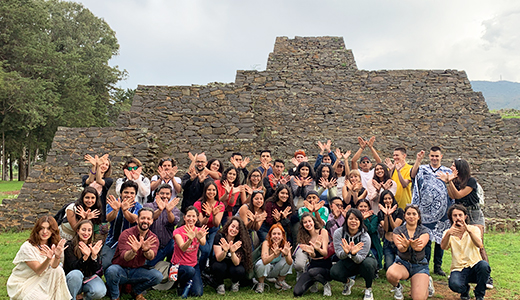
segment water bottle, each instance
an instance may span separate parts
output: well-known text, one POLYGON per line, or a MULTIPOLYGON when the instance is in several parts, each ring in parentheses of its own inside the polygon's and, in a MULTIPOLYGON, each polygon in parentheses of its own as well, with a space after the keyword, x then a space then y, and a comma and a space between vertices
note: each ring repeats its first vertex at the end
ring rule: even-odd
POLYGON ((189 293, 190 290, 193 282, 193 280, 189 280, 187 284, 184 289, 183 293, 181 297, 182 299, 186 299, 188 297, 189 293))

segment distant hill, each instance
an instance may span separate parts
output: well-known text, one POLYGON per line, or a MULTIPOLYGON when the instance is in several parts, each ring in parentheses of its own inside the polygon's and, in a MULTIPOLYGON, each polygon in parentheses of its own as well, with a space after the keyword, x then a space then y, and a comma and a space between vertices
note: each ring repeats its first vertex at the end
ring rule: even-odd
POLYGON ((499 81, 495 82, 487 81, 471 81, 471 84, 474 90, 482 92, 490 110, 506 109, 507 108, 520 109, 520 83, 507 81, 499 81))

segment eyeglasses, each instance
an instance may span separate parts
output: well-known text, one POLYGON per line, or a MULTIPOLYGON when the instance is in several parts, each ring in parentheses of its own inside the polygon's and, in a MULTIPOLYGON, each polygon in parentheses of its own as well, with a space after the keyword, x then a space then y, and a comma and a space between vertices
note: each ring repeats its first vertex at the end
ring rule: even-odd
POLYGON ((132 171, 134 171, 138 169, 140 167, 137 166, 133 166, 135 167, 127 167, 127 170, 132 171))
POLYGON ((419 208, 419 206, 415 204, 407 204, 406 207, 409 207, 417 209, 419 208))

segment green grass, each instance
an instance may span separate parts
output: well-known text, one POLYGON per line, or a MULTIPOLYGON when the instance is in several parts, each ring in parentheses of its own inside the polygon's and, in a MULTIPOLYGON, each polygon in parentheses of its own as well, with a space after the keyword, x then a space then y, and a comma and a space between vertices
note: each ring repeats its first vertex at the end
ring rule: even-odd
POLYGON ((1 205, 3 199, 8 199, 17 198, 18 194, 19 193, 13 194, 12 192, 16 191, 20 191, 24 182, 25 181, 0 181, 0 203, 1 205))
MULTIPOLYGON (((520 268, 520 241, 518 234, 489 232, 485 237, 485 246, 491 261, 492 273, 495 283, 495 289, 487 292, 487 299, 520 299, 520 278, 517 273, 520 268)), ((0 234, 0 245, 2 250, 0 254, 0 300, 7 296, 6 283, 13 267, 12 261, 22 243, 27 239, 29 231, 18 233, 9 232, 0 234)), ((226 290, 226 296, 218 296, 213 288, 205 288, 203 299, 224 299, 233 300, 274 298, 279 299, 293 299, 292 291, 279 292, 274 289, 274 285, 270 284, 270 291, 261 295, 256 293, 247 287, 242 287, 239 293, 234 294, 226 290)), ((391 287, 384 277, 384 273, 380 272, 380 278, 374 281, 373 290, 375 299, 393 299, 393 295, 390 291, 391 287)), ((179 299, 170 291, 148 291, 146 299, 179 299)), ((357 279, 351 295, 344 299, 363 299, 364 283, 363 279, 357 279)), ((447 289, 447 278, 433 274, 434 281, 438 291, 442 288, 447 289)), ((333 297, 328 299, 344 298, 341 294, 343 284, 332 282, 333 297)), ((438 293, 431 299, 459 299, 458 295, 448 290, 444 296, 438 293)), ((444 257, 443 268, 448 274, 451 262, 450 252, 446 251, 444 257)), ((318 294, 306 293, 303 299, 325 299, 322 295, 322 285, 318 294)), ((410 287, 409 282, 404 282, 406 300, 410 300, 409 293, 410 287)), ((292 275, 287 278, 288 283, 294 286, 296 276, 292 275)), ((124 295, 121 299, 131 299, 128 295, 124 295)), ((226 280, 229 289, 230 282, 226 280)), ((110 299, 106 297, 102 299, 110 299)))

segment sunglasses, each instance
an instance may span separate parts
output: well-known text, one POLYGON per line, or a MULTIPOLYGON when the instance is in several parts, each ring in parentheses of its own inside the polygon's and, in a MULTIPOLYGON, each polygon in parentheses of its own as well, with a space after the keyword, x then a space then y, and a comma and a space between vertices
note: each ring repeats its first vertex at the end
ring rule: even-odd
POLYGON ((137 166, 133 166, 135 167, 128 167, 126 168, 130 171, 134 171, 138 169, 140 167, 137 166))

